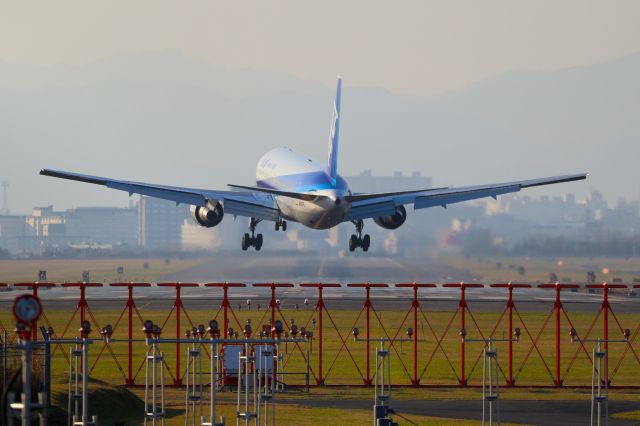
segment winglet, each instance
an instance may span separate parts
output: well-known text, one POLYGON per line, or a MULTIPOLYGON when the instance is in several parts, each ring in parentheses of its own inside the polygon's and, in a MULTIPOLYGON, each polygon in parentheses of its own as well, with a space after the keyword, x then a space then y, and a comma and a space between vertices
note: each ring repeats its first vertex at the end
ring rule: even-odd
POLYGON ((341 99, 342 77, 338 75, 336 94, 331 125, 329 146, 328 155, 327 173, 330 179, 332 186, 336 186, 337 175, 338 149, 339 141, 340 119, 341 99))

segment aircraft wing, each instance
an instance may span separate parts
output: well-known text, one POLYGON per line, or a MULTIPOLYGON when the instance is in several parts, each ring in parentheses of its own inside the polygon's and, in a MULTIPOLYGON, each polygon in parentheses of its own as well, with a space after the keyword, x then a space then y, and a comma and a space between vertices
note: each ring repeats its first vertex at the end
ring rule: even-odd
POLYGON ((567 182, 586 179, 587 173, 560 176, 503 183, 455 188, 440 188, 424 190, 373 194, 355 194, 349 197, 351 207, 344 220, 347 221, 363 219, 395 214, 397 206, 413 204, 415 210, 425 208, 437 206, 445 207, 450 204, 487 197, 495 197, 508 193, 517 192, 523 189, 538 186, 567 182))
POLYGON ((48 169, 43 169, 39 172, 42 175, 100 185, 110 188, 127 192, 131 195, 138 194, 172 201, 178 204, 184 204, 204 206, 210 201, 218 201, 223 204, 225 213, 240 216, 252 217, 265 220, 279 220, 280 212, 274 200, 272 195, 254 191, 221 191, 159 185, 112 179, 101 177, 48 169))

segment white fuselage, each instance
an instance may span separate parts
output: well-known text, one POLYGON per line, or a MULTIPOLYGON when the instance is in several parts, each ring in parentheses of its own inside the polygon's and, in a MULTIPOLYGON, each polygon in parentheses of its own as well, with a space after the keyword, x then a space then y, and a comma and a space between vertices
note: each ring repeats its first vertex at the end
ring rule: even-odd
POLYGON ((256 170, 256 182, 258 187, 316 195, 327 196, 317 199, 308 201, 282 196, 275 196, 276 203, 281 211, 284 219, 296 221, 310 228, 317 229, 328 229, 337 225, 343 221, 349 205, 343 198, 352 193, 343 177, 337 176, 335 187, 331 182, 325 168, 314 162, 310 159, 287 148, 277 148, 268 152, 259 160, 256 170))

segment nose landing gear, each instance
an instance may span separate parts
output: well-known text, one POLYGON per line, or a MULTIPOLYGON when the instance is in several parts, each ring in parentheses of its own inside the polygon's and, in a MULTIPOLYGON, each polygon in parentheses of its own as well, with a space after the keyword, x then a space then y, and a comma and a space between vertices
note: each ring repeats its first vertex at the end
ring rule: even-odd
POLYGON ((256 251, 260 251, 263 243, 263 235, 259 233, 260 234, 255 235, 255 230, 257 225, 261 220, 259 219, 251 218, 249 228, 252 234, 246 233, 242 236, 241 247, 244 252, 250 247, 254 247, 256 251))
POLYGON ((370 236, 366 233, 363 238, 362 233, 364 224, 363 220, 359 220, 351 222, 356 226, 356 234, 352 234, 349 240, 349 251, 354 252, 357 247, 361 247, 364 252, 368 251, 370 244, 370 236))

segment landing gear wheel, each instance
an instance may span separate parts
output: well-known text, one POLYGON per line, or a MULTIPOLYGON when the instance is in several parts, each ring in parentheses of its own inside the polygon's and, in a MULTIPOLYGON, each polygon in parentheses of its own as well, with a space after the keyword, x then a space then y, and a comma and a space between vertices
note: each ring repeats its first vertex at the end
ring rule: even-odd
POLYGON ((281 227, 282 227, 282 231, 286 231, 287 229, 287 222, 285 221, 283 221, 281 227))
POLYGON ((358 239, 355 234, 352 234, 349 241, 349 251, 354 252, 356 247, 360 244, 359 243, 358 239))
POLYGON ((263 243, 263 236, 262 234, 258 234, 255 240, 254 245, 256 251, 260 251, 263 243))
POLYGON ((280 230, 280 222, 276 221, 275 224, 275 230, 276 232, 280 230))
POLYGON ((241 245, 243 251, 246 251, 251 245, 251 239, 249 234, 247 233, 245 233, 242 238, 241 245))
POLYGON ((367 252, 369 248, 370 244, 370 238, 369 234, 366 234, 363 239, 361 245, 364 252, 367 252))

